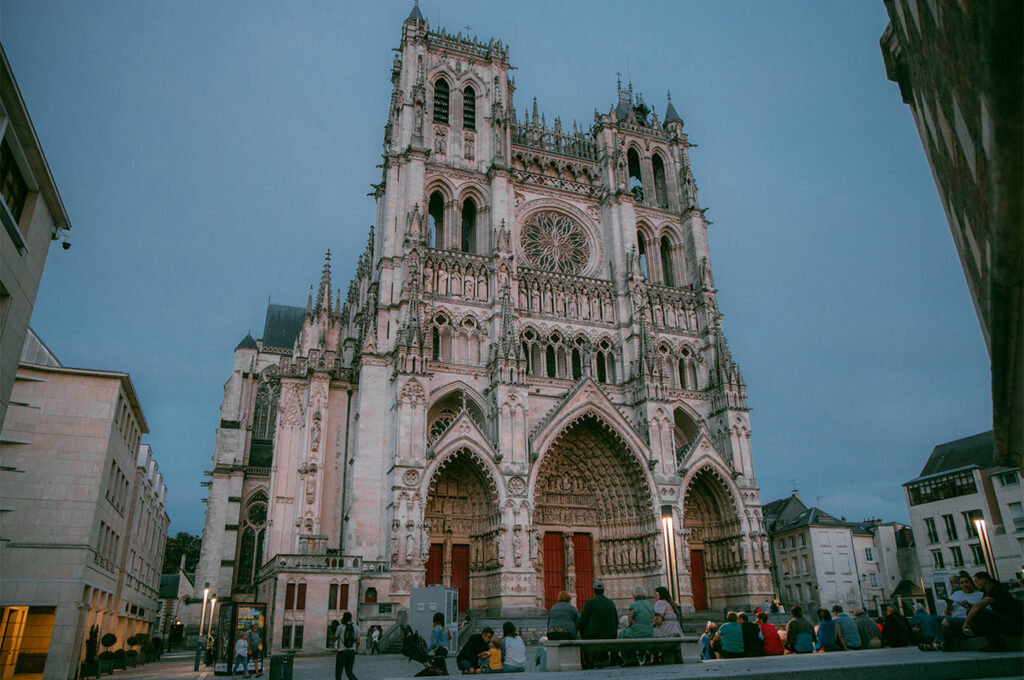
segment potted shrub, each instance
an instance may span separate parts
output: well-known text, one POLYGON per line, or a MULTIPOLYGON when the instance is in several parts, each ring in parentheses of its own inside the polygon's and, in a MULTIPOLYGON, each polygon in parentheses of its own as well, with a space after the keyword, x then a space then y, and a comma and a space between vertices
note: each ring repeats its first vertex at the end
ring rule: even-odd
POLYGON ((123 648, 113 651, 113 666, 115 670, 126 670, 126 652, 123 648))
MULTIPOLYGON (((137 665, 140 663, 145 663, 144 656, 134 649, 130 649, 126 657, 129 666, 137 665)), ((128 638, 127 643, 130 647, 140 646, 148 639, 148 635, 144 633, 138 633, 128 638)))
POLYGON ((132 668, 138 665, 139 652, 133 649, 130 649, 125 652, 125 663, 127 668, 132 668))
POLYGON ((157 646, 154 642, 155 639, 150 639, 146 637, 141 644, 141 650, 142 652, 141 657, 145 658, 146 662, 152 662, 158 660, 159 656, 157 649, 157 646))
POLYGON ((98 626, 94 625, 90 629, 85 642, 85 658, 81 665, 80 675, 82 678, 95 677, 99 677, 99 664, 97 654, 99 645, 98 626))
POLYGON ((117 642, 117 636, 112 633, 107 633, 100 640, 105 650, 97 656, 100 663, 100 673, 104 673, 111 674, 113 670, 114 654, 108 649, 117 642))

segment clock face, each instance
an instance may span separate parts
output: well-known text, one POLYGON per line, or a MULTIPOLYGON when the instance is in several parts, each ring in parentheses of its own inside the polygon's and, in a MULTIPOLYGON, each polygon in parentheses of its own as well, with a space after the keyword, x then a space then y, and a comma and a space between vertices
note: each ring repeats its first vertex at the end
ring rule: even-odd
POLYGON ((586 229, 581 225, 563 214, 550 211, 545 211, 531 215, 522 226, 521 235, 521 244, 523 252, 532 268, 564 274, 577 275, 582 273, 590 259, 591 245, 586 229))

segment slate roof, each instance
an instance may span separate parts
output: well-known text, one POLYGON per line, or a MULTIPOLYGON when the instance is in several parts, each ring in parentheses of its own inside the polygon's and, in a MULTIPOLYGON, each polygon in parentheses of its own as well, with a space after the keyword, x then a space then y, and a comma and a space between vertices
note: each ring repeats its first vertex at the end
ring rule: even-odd
POLYGON ((258 347, 255 339, 252 337, 251 332, 248 332, 244 338, 236 346, 235 350, 244 349, 258 349, 258 347))
POLYGON ((766 526, 769 532, 774 534, 811 526, 825 526, 848 527, 855 530, 860 528, 860 524, 838 519, 816 507, 808 507, 804 505, 798 495, 794 494, 787 498, 772 501, 763 507, 763 514, 766 526))
POLYGON ((683 122, 681 118, 677 112, 670 98, 668 102, 665 116, 663 122, 667 123, 674 120, 682 123, 683 122))
POLYGON ((801 513, 808 509, 802 502, 798 495, 794 494, 791 496, 773 501, 763 507, 763 516, 766 526, 770 532, 775 531, 777 527, 787 523, 801 513))
POLYGON ((417 1, 406 20, 407 21, 413 19, 422 20, 423 16, 418 6, 418 1, 417 1))
POLYGON ((268 303, 264 330, 261 340, 265 347, 292 348, 301 330, 306 308, 268 303))
POLYGON ((982 468, 994 467, 994 453, 993 432, 990 430, 979 434, 941 444, 934 448, 919 476, 924 477, 976 465, 982 468))

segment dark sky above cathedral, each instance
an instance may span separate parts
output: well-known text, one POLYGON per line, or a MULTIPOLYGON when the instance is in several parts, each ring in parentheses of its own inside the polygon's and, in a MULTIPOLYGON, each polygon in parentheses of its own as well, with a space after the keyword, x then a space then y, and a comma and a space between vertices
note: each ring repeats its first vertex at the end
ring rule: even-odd
MULTIPOLYGON (((975 314, 911 114, 885 73, 878 42, 887 22, 882 2, 604 2, 600 0, 500 2, 422 0, 422 11, 432 25, 499 39, 511 46, 518 112, 536 97, 547 119, 586 122, 615 104, 617 71, 663 116, 667 89, 686 125, 701 202, 709 211, 712 261, 729 343, 749 385, 755 466, 764 503, 789 493, 794 479, 804 499, 837 516, 907 520, 901 483, 917 475, 935 444, 990 429, 988 359, 975 314)), ((375 214, 369 183, 377 182, 393 52, 412 2, 183 1, 170 3, 7 0, 0 10, 0 34, 73 224, 73 249, 52 249, 31 324, 66 365, 130 371, 152 431, 149 438, 168 484, 171 530, 202 531, 203 471, 209 468, 223 385, 232 368, 232 349, 248 331, 261 332, 267 300, 303 305, 308 286, 318 280, 324 249, 332 248, 336 282, 345 287, 375 214)))

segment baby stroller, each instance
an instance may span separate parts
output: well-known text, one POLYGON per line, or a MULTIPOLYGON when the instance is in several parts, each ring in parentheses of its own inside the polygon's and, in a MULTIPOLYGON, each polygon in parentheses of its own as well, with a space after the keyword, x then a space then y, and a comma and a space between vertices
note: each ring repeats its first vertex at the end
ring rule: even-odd
POLYGON ((429 655, 427 645, 421 636, 407 625, 403 625, 402 629, 403 637, 402 654, 410 660, 423 664, 424 668, 416 673, 414 677, 426 677, 447 676, 448 672, 445 656, 429 655))

